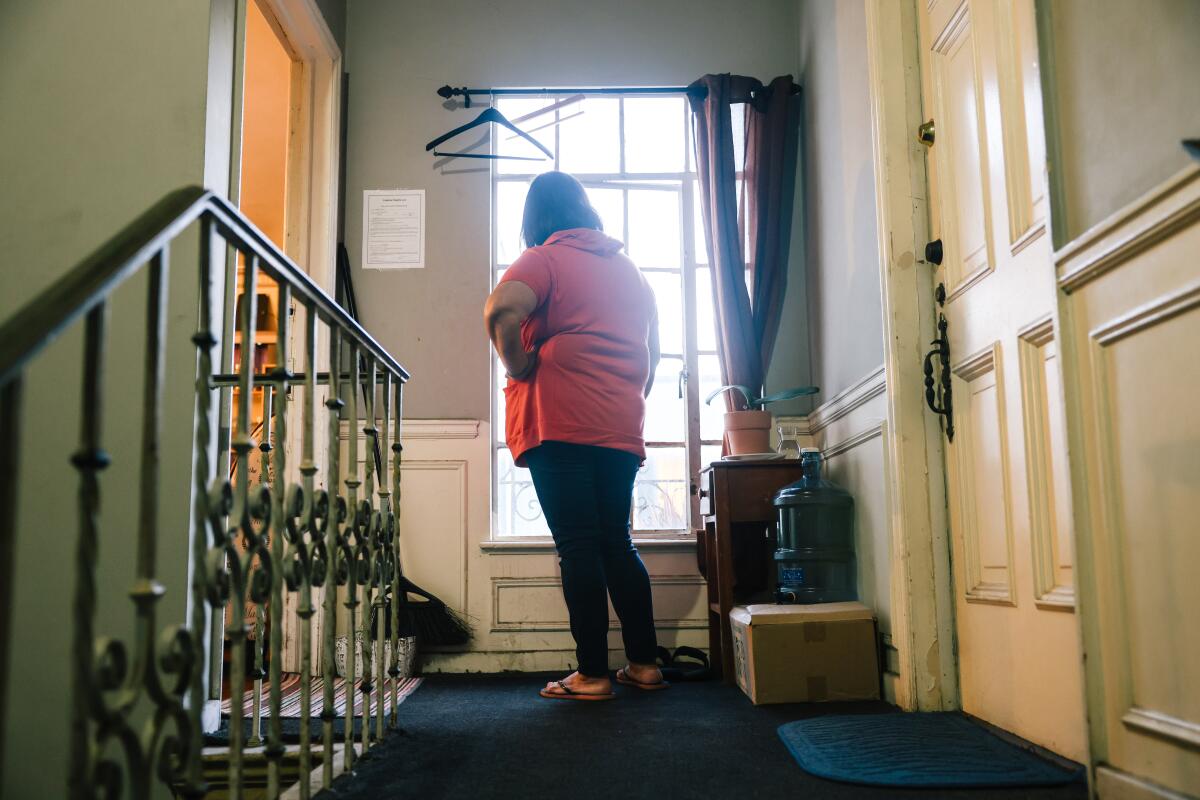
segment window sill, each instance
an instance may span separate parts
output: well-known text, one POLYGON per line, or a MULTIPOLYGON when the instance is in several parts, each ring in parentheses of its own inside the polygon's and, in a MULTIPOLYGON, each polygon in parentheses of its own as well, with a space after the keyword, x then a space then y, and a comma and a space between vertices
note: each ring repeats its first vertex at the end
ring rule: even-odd
MULTIPOLYGON (((487 553, 502 555, 515 554, 551 554, 556 551, 552 540, 545 538, 514 538, 494 539, 481 542, 479 546, 481 550, 487 553)), ((695 547, 695 536, 684 534, 679 536, 661 537, 633 537, 634 544, 641 551, 693 551, 695 547)))

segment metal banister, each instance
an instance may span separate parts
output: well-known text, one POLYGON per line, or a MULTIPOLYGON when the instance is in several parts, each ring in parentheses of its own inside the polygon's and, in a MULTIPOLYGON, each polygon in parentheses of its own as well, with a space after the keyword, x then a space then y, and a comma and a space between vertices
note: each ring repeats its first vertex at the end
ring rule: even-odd
POLYGON ((346 770, 397 723, 401 680, 399 624, 385 634, 370 627, 402 602, 399 540, 402 400, 409 373, 372 336, 228 201, 199 187, 185 187, 166 196, 0 325, 0 727, 4 730, 12 629, 13 545, 17 534, 23 409, 31 406, 25 371, 49 343, 82 319, 84 337, 79 446, 68 460, 78 474, 78 508, 71 615, 70 720, 61 736, 70 749, 63 790, 70 797, 116 796, 149 797, 160 782, 180 797, 201 798, 212 788, 239 799, 247 787, 247 758, 264 757, 270 799, 284 791, 285 759, 296 760, 299 797, 308 798, 315 757, 327 788, 333 779, 335 756, 346 770), (104 636, 96 623, 102 472, 115 457, 106 452, 100 402, 105 393, 109 305, 114 294, 143 268, 148 274, 142 399, 117 410, 141 412, 140 443, 132 449, 141 471, 137 484, 113 488, 137 500, 136 577, 129 593, 135 624, 132 642, 104 636), (171 243, 195 223, 200 229, 197 272, 182 272, 200 288, 196 316, 191 506, 178 512, 190 524, 188 619, 165 619, 156 607, 165 590, 157 570, 159 498, 171 243), (226 633, 231 654, 228 768, 217 783, 202 754, 206 670, 220 659, 222 637, 209 642, 208 607, 214 616, 233 611, 226 633), (298 630, 301 747, 291 752, 283 745, 281 680, 284 598, 296 600, 294 627, 298 630), (277 366, 261 372, 255 362, 257 284, 260 273, 276 281, 280 298, 272 327, 277 366), (213 289, 231 280, 230 248, 245 259, 237 313, 215 313, 213 289), (238 412, 231 442, 219 442, 215 398, 227 398, 233 390, 238 412), (243 344, 234 373, 218 372, 214 351, 239 338, 243 344), (335 636, 347 638, 346 676, 335 676, 335 636), (251 429, 252 398, 262 393, 262 435, 251 429), (360 439, 366 452, 388 450, 392 458, 358 460, 360 439), (313 620, 320 621, 319 664, 313 665, 313 620), (321 711, 313 713, 316 668, 320 669, 321 711), (337 631, 337 604, 346 608, 350 628, 337 631), (292 337, 292 303, 306 310, 292 337), (341 422, 348 425, 348 458, 342 459, 341 422), (328 328, 327 349, 318 354, 318 328, 328 328), (321 728, 320 749, 310 747, 312 725, 321 728), (246 671, 248 642, 257 652, 249 675, 246 671), (334 723, 341 720, 344 742, 334 743, 334 723), (317 463, 317 439, 326 446, 325 464, 317 463), (252 456, 261 469, 253 483, 249 476, 252 456), (357 664, 354 641, 361 635, 363 655, 357 664), (361 715, 360 741, 355 742, 354 721, 361 715), (299 427, 300 437, 288 439, 288 426, 299 427), (293 345, 297 370, 289 372, 293 345))
POLYGON ((49 343, 149 261, 151 255, 205 215, 213 219, 225 239, 244 253, 257 255, 270 274, 291 284, 294 292, 314 305, 321 321, 350 333, 350 337, 391 372, 407 382, 411 375, 356 321, 227 200, 199 186, 188 186, 170 193, 112 237, 79 264, 0 325, 0 386, 5 383, 49 343))

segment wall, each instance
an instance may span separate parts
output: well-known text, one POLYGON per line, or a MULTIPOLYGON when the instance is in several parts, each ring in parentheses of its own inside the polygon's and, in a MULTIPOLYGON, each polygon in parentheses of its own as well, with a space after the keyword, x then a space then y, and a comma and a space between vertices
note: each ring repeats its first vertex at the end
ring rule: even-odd
MULTIPOLYGON (((561 597, 557 560, 549 543, 490 543, 490 363, 480 312, 489 288, 490 230, 490 178, 488 165, 461 161, 436 171, 424 143, 476 116, 477 110, 447 110, 434 92, 440 86, 684 85, 707 72, 734 72, 768 78, 795 70, 795 6, 790 0, 764 0, 739 6, 714 0, 644 3, 529 0, 492 4, 463 1, 398 3, 352 0, 348 8, 349 135, 346 241, 353 265, 360 263, 362 190, 370 188, 424 188, 429 202, 425 270, 353 273, 365 326, 414 373, 405 397, 404 508, 401 536, 407 574, 472 619, 477 636, 468 649, 437 654, 425 666, 433 670, 559 670, 574 662, 574 650, 561 597)), ((697 573, 692 542, 641 544, 652 583, 662 645, 707 645, 703 579, 697 573)), ((803 273, 793 272, 789 301, 793 317, 780 338, 772 381, 807 384, 803 273)), ((623 664, 618 633, 610 638, 613 666, 623 664)))
POLYGON ((340 50, 345 54, 346 36, 346 17, 347 5, 346 0, 316 0, 316 3, 340 50))
MULTIPOLYGON (((482 330, 481 308, 489 288, 489 176, 486 164, 455 162, 439 173, 423 144, 474 117, 476 111, 447 111, 433 91, 441 85, 497 86, 686 84, 707 72, 735 72, 767 78, 794 70, 794 4, 788 0, 765 0, 740 5, 714 0, 645 3, 529 0, 490 4, 460 0, 395 3, 376 0, 351 0, 348 11, 347 66, 350 78, 346 239, 353 265, 358 265, 361 242, 361 191, 370 188, 424 188, 427 192, 427 268, 418 271, 354 272, 364 323, 416 376, 406 399, 406 414, 417 418, 489 418, 489 356, 482 330)), ((781 344, 780 360, 789 357, 781 344)))
POLYGON ((813 382, 821 387, 818 406, 808 416, 808 426, 815 443, 826 454, 826 476, 847 489, 855 497, 856 545, 860 599, 876 611, 889 670, 883 683, 889 700, 895 700, 898 659, 891 642, 891 557, 887 487, 888 468, 885 440, 887 401, 885 393, 883 326, 867 57, 865 4, 832 0, 800 0, 798 4, 798 60, 805 101, 802 126, 803 256, 807 275, 813 382))
MULTIPOLYGON (((206 115, 207 101, 229 97, 229 84, 210 86, 209 69, 231 75, 232 46, 209 36, 210 30, 230 33, 229 3, 134 0, 101 4, 19 1, 0 4, 0 103, 5 110, 0 132, 0 241, 1 319, 5 319, 169 191, 209 180, 219 187, 227 181, 228 115, 206 115), (206 163, 206 139, 222 157, 206 163)), ((12 577, 12 643, 0 643, 8 664, 0 793, 7 797, 64 797, 72 622, 84 608, 96 612, 96 632, 133 643, 132 587, 136 520, 146 280, 133 280, 110 307, 102 442, 114 462, 101 478, 104 501, 100 517, 98 602, 76 601, 77 477, 67 461, 78 445, 82 335, 78 324, 47 350, 29 371, 23 421, 15 567, 12 577)), ((165 624, 183 621, 186 597, 195 349, 188 339, 195 330, 196 293, 194 236, 175 246, 168 330, 161 509, 157 520, 159 573, 166 588, 154 637, 165 624)))
POLYGON ((1044 72, 1050 138, 1058 137, 1058 165, 1051 146, 1051 176, 1055 178, 1059 204, 1055 209, 1055 245, 1062 246, 1186 166, 1191 161, 1180 146, 1181 139, 1200 138, 1200 12, 1195 0, 1147 0, 1135 3, 1053 3, 1042 1, 1037 4, 1043 62, 1050 54, 1053 66, 1044 72))
POLYGON ((814 382, 822 388, 821 399, 828 399, 845 390, 883 362, 882 322, 867 74, 865 11, 862 3, 831 0, 802 0, 799 4, 799 55, 801 80, 805 89, 802 168, 805 203, 804 232, 814 382))

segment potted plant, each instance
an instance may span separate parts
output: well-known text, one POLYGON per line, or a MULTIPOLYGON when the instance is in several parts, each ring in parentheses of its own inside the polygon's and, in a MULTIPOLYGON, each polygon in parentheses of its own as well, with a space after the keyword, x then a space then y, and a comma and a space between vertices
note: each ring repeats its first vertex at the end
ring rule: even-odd
POLYGON ((705 400, 708 405, 719 395, 727 391, 735 393, 737 409, 725 413, 724 418, 725 433, 730 455, 743 455, 762 454, 770 452, 770 432, 773 420, 772 414, 762 408, 769 404, 817 393, 820 388, 813 386, 796 387, 766 396, 744 385, 724 385, 713 391, 705 400))

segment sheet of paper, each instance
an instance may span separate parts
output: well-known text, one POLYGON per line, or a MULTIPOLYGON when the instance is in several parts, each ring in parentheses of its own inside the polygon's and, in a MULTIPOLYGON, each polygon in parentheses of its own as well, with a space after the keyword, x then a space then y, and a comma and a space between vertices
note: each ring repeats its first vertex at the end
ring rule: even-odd
POLYGON ((424 267, 425 223, 425 190, 363 190, 363 228, 362 267, 366 269, 408 269, 424 267))

